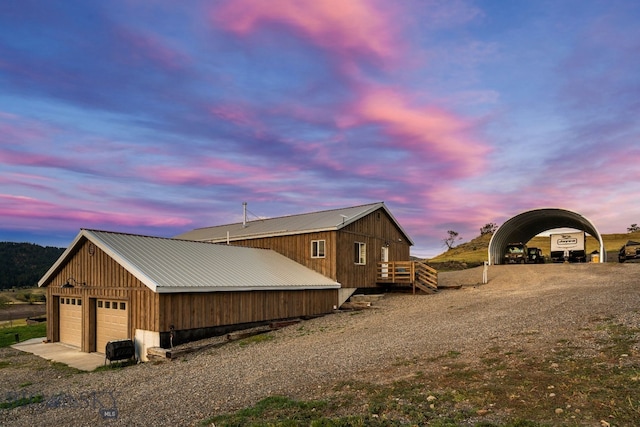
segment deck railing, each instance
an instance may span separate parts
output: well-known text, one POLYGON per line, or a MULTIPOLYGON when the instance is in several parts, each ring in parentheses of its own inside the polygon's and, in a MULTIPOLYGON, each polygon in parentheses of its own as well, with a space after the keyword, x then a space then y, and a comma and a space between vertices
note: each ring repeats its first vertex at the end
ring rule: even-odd
POLYGON ((426 292, 432 292, 437 291, 437 286, 438 282, 437 275, 437 271, 423 262, 415 261, 389 261, 387 262, 379 262, 377 268, 377 282, 382 283, 412 285, 414 294, 417 288, 426 292))

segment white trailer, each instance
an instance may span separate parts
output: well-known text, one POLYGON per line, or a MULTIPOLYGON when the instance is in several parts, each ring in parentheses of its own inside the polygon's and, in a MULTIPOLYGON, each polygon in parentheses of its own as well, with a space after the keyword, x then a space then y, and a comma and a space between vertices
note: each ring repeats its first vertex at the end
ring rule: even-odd
POLYGON ((585 232, 569 232, 565 233, 550 234, 550 255, 553 262, 586 262, 586 236, 585 232))

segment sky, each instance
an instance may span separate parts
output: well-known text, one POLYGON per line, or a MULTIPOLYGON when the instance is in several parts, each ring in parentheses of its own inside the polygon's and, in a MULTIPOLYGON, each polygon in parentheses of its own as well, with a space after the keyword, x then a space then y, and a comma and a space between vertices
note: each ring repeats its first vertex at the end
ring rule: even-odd
POLYGON ((631 223, 640 223, 640 3, 636 0, 404 0, 257 0, 167 1, 5 0, 0 5, 0 240, 67 247, 82 228, 171 237, 194 228, 242 221, 242 202, 248 202, 249 219, 274 217, 384 201, 414 242, 412 256, 431 257, 443 252, 448 230, 457 231, 464 242, 475 238, 486 223, 500 224, 523 211, 545 207, 565 208, 586 216, 601 233, 624 233, 631 223))

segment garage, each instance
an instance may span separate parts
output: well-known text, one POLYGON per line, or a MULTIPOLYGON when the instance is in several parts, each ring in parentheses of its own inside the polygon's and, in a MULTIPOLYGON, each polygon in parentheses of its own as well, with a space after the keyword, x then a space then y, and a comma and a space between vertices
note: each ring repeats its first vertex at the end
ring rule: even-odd
POLYGON ((544 231, 560 228, 566 228, 584 231, 596 239, 599 243, 600 262, 606 262, 606 254, 601 236, 594 224, 589 220, 578 213, 558 208, 546 208, 527 211, 517 215, 505 222, 493 235, 489 244, 488 253, 489 265, 502 264, 502 259, 508 244, 512 242, 519 242, 526 243, 533 237, 544 231))
MULTIPOLYGON (((134 342, 137 357, 146 362, 148 348, 161 346, 170 347, 172 337, 175 344, 206 338, 278 320, 331 313, 337 304, 340 284, 272 250, 213 244, 209 243, 89 230, 81 230, 76 239, 38 284, 47 290, 47 314, 57 322, 47 329, 47 339, 52 342, 61 342, 58 326, 60 301, 75 298, 75 326, 62 328, 64 340, 79 346, 81 351, 104 354, 109 341, 129 339, 134 342), (81 298, 81 311, 77 306, 81 298), (66 338, 71 333, 75 339, 66 338)), ((72 317, 65 311, 63 319, 72 317)))
POLYGON ((60 342, 74 346, 81 347, 82 339, 82 299, 74 297, 60 297, 59 308, 59 326, 60 342))
POLYGON ((96 351, 101 353, 105 352, 107 342, 116 340, 129 339, 128 328, 128 304, 126 301, 108 300, 97 300, 96 315, 96 351))

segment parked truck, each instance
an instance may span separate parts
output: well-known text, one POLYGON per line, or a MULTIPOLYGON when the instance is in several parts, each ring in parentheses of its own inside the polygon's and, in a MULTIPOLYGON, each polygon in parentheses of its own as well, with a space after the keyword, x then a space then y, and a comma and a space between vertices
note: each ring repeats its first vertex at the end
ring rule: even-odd
POLYGON ((570 232, 566 233, 550 234, 550 257, 553 262, 586 262, 586 237, 585 232, 570 232))
POLYGON ((627 260, 636 259, 640 259, 640 242, 633 241, 629 240, 624 246, 622 246, 619 252, 618 257, 619 262, 622 263, 627 260))
POLYGON ((541 249, 536 247, 528 247, 528 258, 527 262, 530 263, 545 263, 545 260, 541 249))
POLYGON ((514 263, 523 264, 528 262, 528 250, 526 245, 521 242, 516 243, 509 243, 506 247, 504 258, 504 264, 510 264, 514 263))

